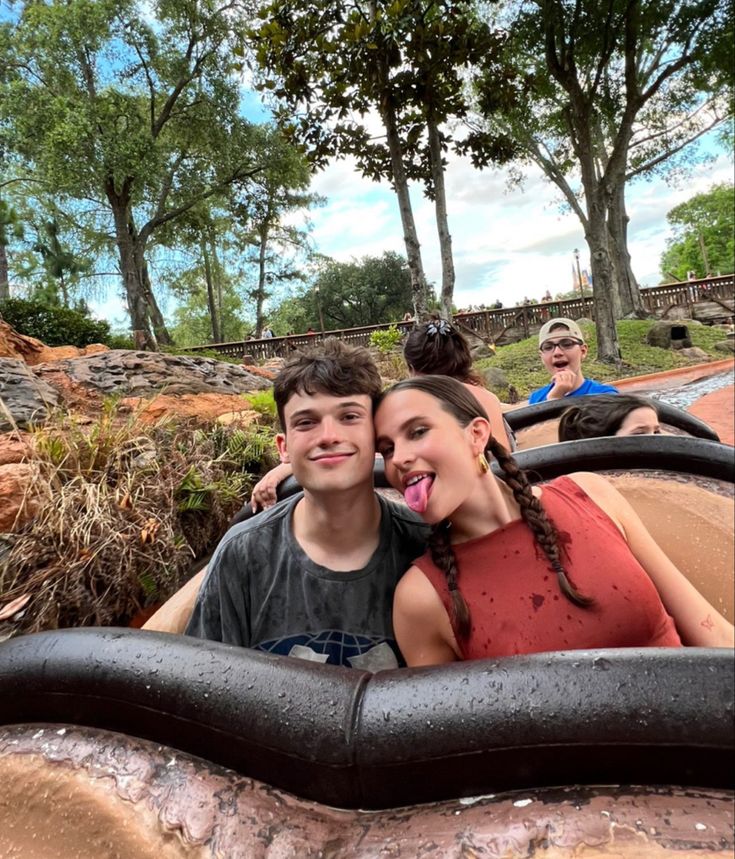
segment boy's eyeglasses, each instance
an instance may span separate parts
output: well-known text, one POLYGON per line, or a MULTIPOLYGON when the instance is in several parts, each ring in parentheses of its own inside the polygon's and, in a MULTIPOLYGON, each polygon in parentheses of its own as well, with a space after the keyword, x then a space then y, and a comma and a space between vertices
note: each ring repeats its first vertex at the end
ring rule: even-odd
POLYGON ((575 339, 563 339, 556 342, 550 342, 548 341, 542 344, 539 348, 542 353, 551 353, 555 348, 559 347, 564 351, 568 351, 577 346, 582 346, 582 341, 575 339))

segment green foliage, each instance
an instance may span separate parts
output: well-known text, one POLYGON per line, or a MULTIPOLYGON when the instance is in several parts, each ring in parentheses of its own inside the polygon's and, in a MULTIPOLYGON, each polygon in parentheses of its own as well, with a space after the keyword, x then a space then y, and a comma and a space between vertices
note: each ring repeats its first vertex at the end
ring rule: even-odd
POLYGON ((234 182, 244 187, 262 166, 264 131, 243 118, 240 109, 240 63, 232 58, 242 51, 246 13, 238 2, 224 10, 214 3, 162 2, 149 6, 137 0, 51 0, 47 3, 25 3, 9 27, 8 73, 0 75, 0 123, 15 159, 43 186, 87 209, 100 235, 114 238, 132 320, 131 328, 140 332, 147 344, 154 345, 152 329, 161 344, 171 340, 150 286, 146 252, 161 228, 183 216, 202 201, 223 195, 234 182))
MULTIPOLYGON (((386 252, 380 257, 366 257, 346 263, 330 260, 325 263, 315 279, 313 293, 305 296, 306 301, 320 302, 325 325, 328 330, 363 326, 388 322, 402 318, 407 309, 412 308, 411 279, 407 263, 402 256, 394 252, 386 252)), ((318 311, 317 318, 310 323, 318 330, 318 311)))
POLYGON ((401 342, 403 335, 396 326, 392 325, 387 330, 378 330, 373 332, 370 337, 370 346, 375 347, 380 353, 386 354, 394 350, 401 342))
POLYGON ((666 280, 673 279, 686 280, 688 271, 694 271, 699 277, 711 274, 728 274, 735 271, 735 185, 722 184, 715 186, 706 193, 699 194, 672 209, 666 217, 674 232, 661 259, 661 270, 666 280), (706 253, 706 262, 703 251, 703 246, 706 253))
POLYGON ((60 306, 52 306, 38 302, 13 298, 0 302, 0 314, 4 320, 14 327, 19 333, 36 338, 50 346, 70 345, 81 347, 94 343, 106 343, 110 335, 110 327, 108 323, 90 318, 89 313, 60 306))
POLYGON ((277 411, 272 388, 244 395, 253 410, 263 417, 269 420, 271 426, 274 425, 277 418, 277 411))
MULTIPOLYGON (((653 323, 649 320, 622 320, 617 323, 617 331, 623 357, 623 363, 620 369, 594 360, 597 350, 597 339, 593 325, 582 326, 590 351, 583 365, 585 377, 611 383, 616 379, 668 370, 691 363, 674 350, 666 350, 650 346, 646 342, 646 335, 653 323)), ((504 371, 509 381, 517 390, 522 399, 527 398, 531 391, 548 384, 549 376, 543 367, 539 356, 537 337, 531 337, 522 341, 498 348, 496 355, 477 363, 476 368, 497 367, 504 371)), ((722 353, 714 349, 714 344, 722 340, 722 331, 703 325, 690 325, 689 330, 693 345, 706 351, 713 361, 722 358, 722 353)))

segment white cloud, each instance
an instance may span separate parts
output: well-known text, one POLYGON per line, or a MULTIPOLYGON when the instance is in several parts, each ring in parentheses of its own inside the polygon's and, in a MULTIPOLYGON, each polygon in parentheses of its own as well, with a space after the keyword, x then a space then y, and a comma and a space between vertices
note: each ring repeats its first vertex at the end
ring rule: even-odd
MULTIPOLYGON (((553 293, 572 288, 573 249, 579 248, 581 267, 589 269, 589 256, 580 220, 562 203, 560 193, 535 169, 529 169, 522 188, 507 189, 503 170, 476 171, 467 160, 450 155, 447 173, 448 207, 456 274, 455 300, 458 306, 501 300, 507 306, 521 301, 524 297, 539 298, 548 288, 553 293)), ((326 207, 312 216, 315 223, 314 238, 319 251, 340 260, 391 250, 404 251, 397 200, 387 182, 374 183, 362 178, 347 159, 330 166, 315 179, 314 189, 330 198, 326 207)), ((669 231, 665 216, 672 207, 719 182, 732 181, 732 161, 721 155, 713 163, 698 165, 684 186, 670 187, 660 178, 633 184, 628 188, 629 242, 634 270, 641 283, 652 285, 660 281, 659 264, 669 231)), ((439 285, 442 276, 432 203, 415 186, 411 195, 427 278, 439 285)))

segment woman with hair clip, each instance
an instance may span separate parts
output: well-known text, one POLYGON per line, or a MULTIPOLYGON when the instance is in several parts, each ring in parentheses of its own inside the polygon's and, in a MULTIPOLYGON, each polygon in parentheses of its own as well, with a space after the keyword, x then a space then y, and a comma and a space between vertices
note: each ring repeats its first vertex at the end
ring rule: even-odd
POLYGON ((403 348, 404 357, 410 372, 413 376, 439 375, 448 376, 462 382, 484 409, 490 420, 493 433, 500 443, 510 450, 515 450, 515 441, 511 429, 506 423, 498 397, 484 387, 481 377, 472 370, 472 358, 468 342, 462 334, 446 320, 436 319, 416 327, 409 333, 403 348))
POLYGON ((570 407, 564 411, 561 417, 558 430, 559 441, 565 441, 610 436, 625 436, 661 433, 657 409, 653 401, 634 395, 618 394, 612 395, 598 394, 570 407))
POLYGON ((602 476, 578 472, 533 488, 508 451, 492 437, 488 416, 465 387, 449 377, 427 376, 401 381, 381 396, 375 415, 377 442, 390 484, 404 494, 407 504, 433 527, 428 550, 400 580, 394 600, 394 628, 400 648, 409 666, 545 651, 615 647, 670 646, 734 646, 734 628, 701 596, 652 539, 629 504, 602 476), (487 453, 497 458, 506 480, 497 480, 488 466, 487 453))

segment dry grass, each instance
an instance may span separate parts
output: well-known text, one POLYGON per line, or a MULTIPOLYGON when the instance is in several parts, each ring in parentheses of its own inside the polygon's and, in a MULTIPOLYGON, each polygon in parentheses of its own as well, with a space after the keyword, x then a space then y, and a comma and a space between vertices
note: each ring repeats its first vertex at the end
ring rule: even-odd
POLYGON ((113 402, 93 421, 63 415, 34 431, 32 460, 37 470, 30 494, 35 496, 36 511, 32 520, 6 541, 0 560, 0 608, 26 596, 31 598, 0 627, 0 639, 11 634, 61 627, 125 623, 142 606, 163 600, 176 590, 197 557, 204 555, 217 543, 233 513, 240 507, 262 468, 272 464, 272 430, 268 427, 200 426, 168 422, 145 428, 134 415, 121 420, 113 402))

